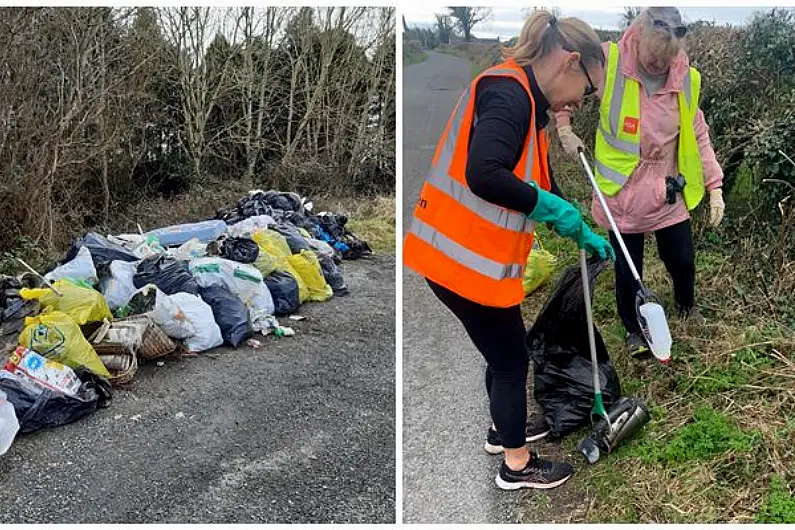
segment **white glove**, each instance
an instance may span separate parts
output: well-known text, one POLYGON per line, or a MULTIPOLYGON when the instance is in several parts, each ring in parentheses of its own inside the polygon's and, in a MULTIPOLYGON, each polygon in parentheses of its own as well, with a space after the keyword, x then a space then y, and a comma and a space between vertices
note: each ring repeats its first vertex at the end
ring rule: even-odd
POLYGON ((571 126, 568 125, 559 127, 558 126, 557 130, 560 141, 565 153, 572 156, 577 156, 579 148, 584 150, 584 145, 581 139, 573 133, 571 126))
POLYGON ((710 222, 713 227, 717 227, 721 222, 724 215, 725 205, 723 199, 722 190, 721 188, 717 188, 709 192, 710 200, 710 222))

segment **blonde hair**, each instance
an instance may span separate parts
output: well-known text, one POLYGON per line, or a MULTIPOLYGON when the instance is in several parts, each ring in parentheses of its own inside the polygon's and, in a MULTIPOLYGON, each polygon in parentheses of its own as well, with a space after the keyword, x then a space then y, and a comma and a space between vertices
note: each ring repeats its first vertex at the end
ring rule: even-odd
POLYGON ((669 60, 673 59, 679 52, 682 47, 681 41, 672 32, 662 28, 655 28, 653 22, 654 18, 652 12, 659 8, 646 8, 634 19, 630 27, 636 29, 643 46, 653 56, 662 59, 669 60))
POLYGON ((561 48, 571 52, 575 51, 579 52, 584 62, 591 64, 597 63, 604 66, 605 60, 599 37, 590 25, 577 17, 567 17, 558 20, 552 13, 544 10, 537 10, 526 21, 519 35, 518 40, 515 46, 501 48, 504 60, 512 59, 522 66, 531 65, 557 48, 561 48))

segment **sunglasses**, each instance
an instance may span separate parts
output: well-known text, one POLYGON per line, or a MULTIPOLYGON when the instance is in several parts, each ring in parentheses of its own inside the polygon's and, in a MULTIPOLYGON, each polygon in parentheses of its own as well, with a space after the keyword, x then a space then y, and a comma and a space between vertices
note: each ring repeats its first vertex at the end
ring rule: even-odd
POLYGON ((584 97, 588 97, 595 93, 597 89, 593 83, 584 64, 580 59, 579 64, 588 82, 588 88, 587 86, 584 93, 584 97))
POLYGON ((654 20, 652 21, 654 29, 661 29, 670 32, 675 36, 680 39, 684 37, 687 32, 686 26, 680 25, 672 27, 666 22, 662 20, 654 20))

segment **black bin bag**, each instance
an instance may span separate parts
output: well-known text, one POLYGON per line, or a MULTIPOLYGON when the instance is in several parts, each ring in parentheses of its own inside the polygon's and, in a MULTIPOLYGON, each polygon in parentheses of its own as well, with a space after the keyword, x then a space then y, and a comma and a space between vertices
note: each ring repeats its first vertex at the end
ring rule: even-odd
POLYGON ((274 313, 277 316, 289 315, 297 312, 300 306, 299 291, 299 287, 297 281, 291 274, 284 271, 276 270, 263 279, 273 299, 275 308, 274 313))
MULTIPOLYGON (((550 429, 550 438, 560 438, 582 426, 590 423, 590 415, 594 399, 592 371, 581 272, 578 264, 565 270, 554 291, 526 336, 529 354, 534 366, 534 397, 543 410, 545 419, 550 429)), ((604 406, 609 409, 621 396, 619 378, 598 330, 594 324, 596 350, 604 406)), ((589 284, 593 295, 596 278, 606 266, 607 262, 598 258, 590 258, 588 262, 589 284)))
POLYGON ((41 429, 59 426, 71 423, 91 414, 97 410, 108 406, 112 396, 112 391, 108 381, 84 369, 76 369, 75 373, 82 383, 76 395, 72 396, 55 390, 39 388, 35 384, 22 381, 14 376, 0 377, 0 390, 6 393, 8 400, 14 407, 20 426, 20 433, 30 433, 41 429))
POLYGON ((199 293, 203 301, 211 306, 215 320, 219 327, 224 341, 231 346, 237 347, 255 334, 250 319, 249 310, 239 297, 224 286, 218 285, 211 286, 200 288, 199 293))

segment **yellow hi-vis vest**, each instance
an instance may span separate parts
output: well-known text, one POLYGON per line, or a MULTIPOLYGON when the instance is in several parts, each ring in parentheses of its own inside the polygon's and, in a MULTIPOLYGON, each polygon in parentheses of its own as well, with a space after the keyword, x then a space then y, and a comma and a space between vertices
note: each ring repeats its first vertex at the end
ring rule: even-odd
MULTIPOLYGON (((615 195, 621 190, 640 161, 640 83, 622 74, 620 53, 617 44, 610 42, 605 85, 600 108, 600 121, 596 132, 595 153, 596 182, 603 193, 609 196, 615 195)), ((685 182, 682 194, 688 211, 694 209, 704 197, 703 169, 695 133, 694 122, 698 109, 700 90, 700 74, 695 68, 691 67, 678 94, 680 120, 677 159, 678 170, 685 182)))

